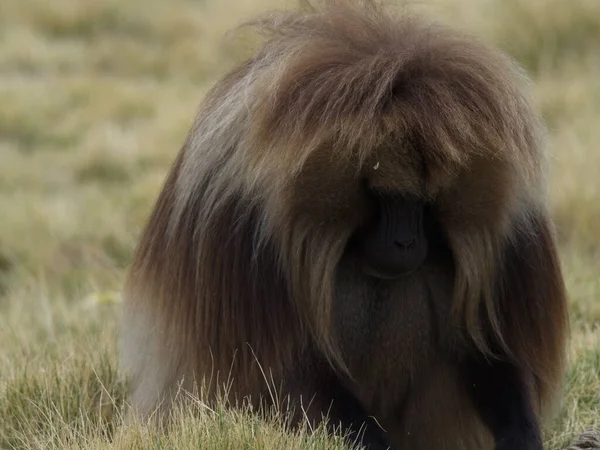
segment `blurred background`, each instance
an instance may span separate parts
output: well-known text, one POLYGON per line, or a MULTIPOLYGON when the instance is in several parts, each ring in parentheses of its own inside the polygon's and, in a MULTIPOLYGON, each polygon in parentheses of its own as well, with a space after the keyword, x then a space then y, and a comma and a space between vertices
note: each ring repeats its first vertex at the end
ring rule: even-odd
MULTIPOLYGON (((252 42, 224 34, 236 24, 272 7, 296 6, 294 1, 246 0, 0 0, 0 449, 66 440, 73 429, 84 431, 110 422, 121 392, 115 355, 120 286, 137 239, 166 174, 191 125, 201 99, 213 82, 252 49, 252 42)), ((600 0, 434 0, 414 2, 415 9, 474 33, 503 48, 524 65, 534 80, 535 97, 550 130, 552 212, 559 229, 562 259, 570 295, 573 329, 568 397, 551 441, 558 449, 563 439, 600 420, 600 0)))

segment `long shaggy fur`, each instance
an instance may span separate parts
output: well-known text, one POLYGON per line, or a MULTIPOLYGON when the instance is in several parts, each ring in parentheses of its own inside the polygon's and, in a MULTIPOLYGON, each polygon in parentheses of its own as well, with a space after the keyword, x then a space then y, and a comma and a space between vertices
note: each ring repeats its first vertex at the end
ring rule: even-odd
POLYGON ((418 194, 432 204, 453 253, 455 269, 451 317, 458 341, 491 355, 500 348, 533 374, 538 407, 544 412, 558 392, 563 370, 566 327, 565 293, 545 198, 544 129, 528 95, 526 76, 508 57, 473 38, 410 14, 389 12, 376 2, 329 1, 319 8, 271 14, 250 24, 266 37, 257 53, 217 83, 204 101, 196 121, 170 173, 140 241, 126 285, 122 359, 133 379, 132 403, 147 415, 180 381, 220 376, 231 379, 230 397, 261 396, 267 392, 263 374, 292 391, 298 364, 328 365, 337 373, 353 376, 333 326, 333 298, 338 266, 350 236, 371 214, 364 187, 418 194))

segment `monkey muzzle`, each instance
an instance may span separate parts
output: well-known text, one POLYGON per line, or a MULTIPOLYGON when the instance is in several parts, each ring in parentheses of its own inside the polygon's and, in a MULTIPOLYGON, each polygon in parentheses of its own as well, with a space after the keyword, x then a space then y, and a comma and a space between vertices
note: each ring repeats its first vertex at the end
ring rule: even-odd
POLYGON ((428 242, 426 236, 424 223, 425 219, 425 205, 422 199, 382 195, 378 195, 376 201, 376 210, 374 219, 360 233, 358 239, 358 251, 366 273, 377 278, 389 279, 404 275, 418 268, 425 260, 428 250, 428 242))

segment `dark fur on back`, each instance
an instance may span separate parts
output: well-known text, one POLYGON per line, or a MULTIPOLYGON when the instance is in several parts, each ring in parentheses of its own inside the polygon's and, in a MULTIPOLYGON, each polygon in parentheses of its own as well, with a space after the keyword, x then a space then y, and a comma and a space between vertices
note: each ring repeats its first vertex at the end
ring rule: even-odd
POLYGON ((321 7, 298 12, 274 13, 250 24, 266 36, 255 56, 233 70, 210 91, 167 181, 139 244, 127 282, 124 359, 134 379, 134 403, 146 413, 183 377, 209 377, 215 373, 233 375, 232 396, 264 394, 263 369, 268 370, 274 380, 286 380, 300 359, 316 352, 338 372, 349 371, 332 328, 332 298, 338 265, 351 234, 370 217, 366 188, 417 194, 432 204, 453 254, 456 272, 452 309, 454 323, 465 343, 487 352, 499 347, 534 374, 541 407, 551 400, 559 385, 563 367, 566 324, 565 295, 551 227, 545 205, 544 130, 526 90, 527 78, 509 58, 472 38, 404 12, 396 15, 375 2, 328 1, 321 7))

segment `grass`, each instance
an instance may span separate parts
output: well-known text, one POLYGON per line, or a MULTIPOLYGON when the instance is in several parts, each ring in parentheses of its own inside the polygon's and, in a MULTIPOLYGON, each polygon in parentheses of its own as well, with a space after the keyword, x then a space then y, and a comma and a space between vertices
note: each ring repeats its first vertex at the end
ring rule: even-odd
MULTIPOLYGON (((151 208, 169 166, 194 118, 199 103, 210 84, 239 58, 245 48, 242 42, 222 39, 225 32, 240 21, 279 3, 272 0, 130 0, 122 3, 116 0, 2 0, 0 7, 0 373, 0 448, 62 449, 149 448, 239 448, 342 449, 340 441, 319 430, 312 435, 303 430, 286 434, 277 420, 267 423, 249 414, 222 409, 210 410, 198 403, 192 412, 180 413, 171 434, 140 426, 121 427, 124 387, 116 362, 116 340, 119 312, 118 291, 142 225, 151 208)), ((559 227, 562 259, 569 291, 572 315, 570 365, 564 405, 555 424, 547 433, 548 449, 558 450, 585 429, 600 422, 600 163, 600 4, 595 0, 440 0, 418 5, 450 23, 475 32, 512 53, 534 76, 536 99, 550 127, 552 212, 559 227)))

